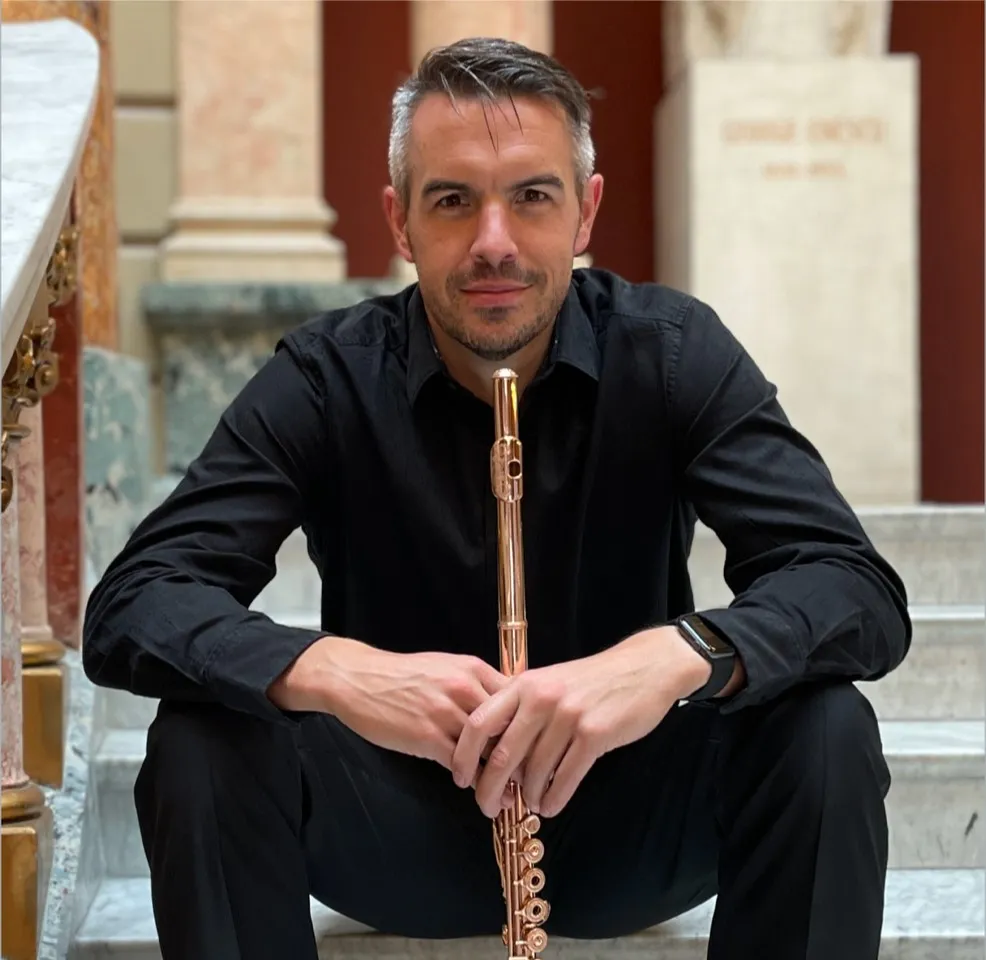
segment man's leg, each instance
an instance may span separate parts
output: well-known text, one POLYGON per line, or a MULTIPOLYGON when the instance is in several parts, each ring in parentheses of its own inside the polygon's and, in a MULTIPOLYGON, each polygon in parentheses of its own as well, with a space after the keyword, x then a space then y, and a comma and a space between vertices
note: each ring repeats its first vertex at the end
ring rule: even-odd
POLYGON ((718 741, 717 711, 702 706, 682 706, 674 708, 649 736, 598 758, 561 815, 544 821, 546 883, 543 891, 552 911, 544 928, 550 934, 585 939, 607 939, 635 933, 674 917, 716 895, 719 842, 716 820, 715 776, 718 741))
POLYGON ((546 855, 553 861, 544 892, 553 909, 548 926, 560 934, 596 939, 638 931, 679 914, 718 893, 708 958, 721 960, 876 960, 879 948, 888 844, 884 799, 890 784, 876 720, 868 702, 852 685, 801 688, 772 703, 722 716, 706 705, 685 705, 677 708, 647 737, 600 759, 552 828, 558 832, 546 855))
POLYGON ((881 936, 888 851, 888 827, 884 802, 891 783, 875 715, 867 699, 849 683, 799 689, 770 704, 754 707, 723 717, 717 776, 719 787, 718 815, 724 836, 719 867, 720 892, 713 924, 709 960, 740 960, 768 957, 785 960, 877 960, 881 936))
POLYGON ((377 749, 329 718, 313 717, 294 731, 213 705, 163 704, 148 734, 147 754, 135 788, 135 800, 151 876, 155 917, 164 960, 316 960, 309 905, 309 893, 343 914, 384 931, 429 936, 453 936, 499 932, 502 910, 490 825, 477 808, 472 791, 460 791, 440 765, 377 749))

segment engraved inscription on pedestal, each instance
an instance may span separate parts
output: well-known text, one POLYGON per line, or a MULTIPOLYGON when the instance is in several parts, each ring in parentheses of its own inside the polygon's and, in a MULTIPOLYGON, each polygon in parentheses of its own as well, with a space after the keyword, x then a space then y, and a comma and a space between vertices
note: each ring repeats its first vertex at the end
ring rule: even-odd
POLYGON ((745 173, 762 180, 810 180, 845 179, 850 176, 857 150, 861 148, 879 148, 886 144, 889 134, 887 118, 879 115, 809 115, 800 120, 793 117, 739 116, 723 120, 720 125, 720 137, 722 144, 735 149, 730 161, 731 174, 738 175, 745 173))

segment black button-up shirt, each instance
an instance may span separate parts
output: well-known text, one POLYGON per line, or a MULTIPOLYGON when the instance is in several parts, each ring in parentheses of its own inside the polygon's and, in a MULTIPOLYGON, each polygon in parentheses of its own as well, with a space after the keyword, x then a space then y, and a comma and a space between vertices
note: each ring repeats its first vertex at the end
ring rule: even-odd
MULTIPOLYGON (((270 684, 313 640, 330 632, 398 652, 433 650, 476 654, 498 667, 496 502, 490 486, 489 457, 494 435, 492 408, 451 380, 434 348, 417 286, 317 317, 283 338, 273 356, 224 412, 216 430, 171 496, 142 522, 89 597, 82 660, 92 681, 159 698, 211 698, 231 707, 291 722, 265 695, 270 684), (248 607, 275 574, 275 555, 290 531, 302 526, 322 582, 321 631, 284 626, 248 607)), ((726 547, 725 579, 736 597, 727 609, 698 611, 736 647, 746 669, 747 685, 723 710, 764 701, 799 683, 821 678, 874 679, 896 667, 910 646, 910 629, 904 584, 873 547, 813 446, 788 423, 771 384, 707 304, 658 284, 630 284, 606 271, 576 269, 543 365, 521 400, 519 430, 524 452, 523 525, 530 667, 582 657, 694 608, 686 565, 696 516, 713 529, 726 547)))

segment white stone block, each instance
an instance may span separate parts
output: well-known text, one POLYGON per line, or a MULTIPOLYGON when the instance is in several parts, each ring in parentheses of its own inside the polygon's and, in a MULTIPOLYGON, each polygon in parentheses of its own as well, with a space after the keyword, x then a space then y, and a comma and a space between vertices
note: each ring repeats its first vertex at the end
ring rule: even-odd
POLYGON ((779 390, 780 400, 791 420, 820 450, 844 494, 854 505, 914 503, 919 497, 919 432, 917 59, 908 55, 877 58, 831 58, 803 62, 714 60, 694 62, 658 107, 656 119, 656 279, 699 296, 715 309, 779 390))

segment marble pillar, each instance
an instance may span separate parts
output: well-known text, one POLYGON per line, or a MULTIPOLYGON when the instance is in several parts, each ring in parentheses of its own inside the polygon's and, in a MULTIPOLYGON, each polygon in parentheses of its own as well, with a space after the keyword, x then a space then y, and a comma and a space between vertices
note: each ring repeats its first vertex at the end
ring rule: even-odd
POLYGON ((54 637, 48 620, 44 506, 45 496, 43 426, 40 405, 25 407, 19 420, 30 432, 18 451, 18 518, 22 636, 22 644, 43 646, 50 643, 54 637))
POLYGON ((42 408, 37 403, 22 410, 20 422, 30 432, 19 448, 17 475, 21 618, 23 758, 25 770, 34 782, 54 787, 61 787, 64 761, 66 684, 62 662, 65 649, 53 634, 48 615, 46 548, 45 473, 42 408))
POLYGON ((411 46, 412 66, 416 67, 428 50, 471 36, 494 36, 513 40, 545 53, 551 53, 553 44, 553 28, 552 3, 548 0, 502 0, 498 3, 485 0, 413 0, 411 16, 411 46))
MULTIPOLYGON (((0 596, 2 600, 2 634, 0 652, 2 667, 2 750, 0 757, 3 791, 22 786, 28 781, 23 765, 22 700, 21 618, 18 487, 15 481, 7 506, 0 515, 0 538, 2 542, 2 555, 0 559, 0 596)), ((10 452, 4 464, 12 470, 16 470, 16 454, 10 452)))
POLYGON ((345 245, 329 233, 336 216, 323 198, 321 93, 322 87, 320 3, 316 0, 279 0, 275 3, 249 0, 200 0, 176 4, 179 148, 178 197, 170 213, 174 232, 161 244, 161 272, 163 280, 334 282, 346 276, 345 245))

